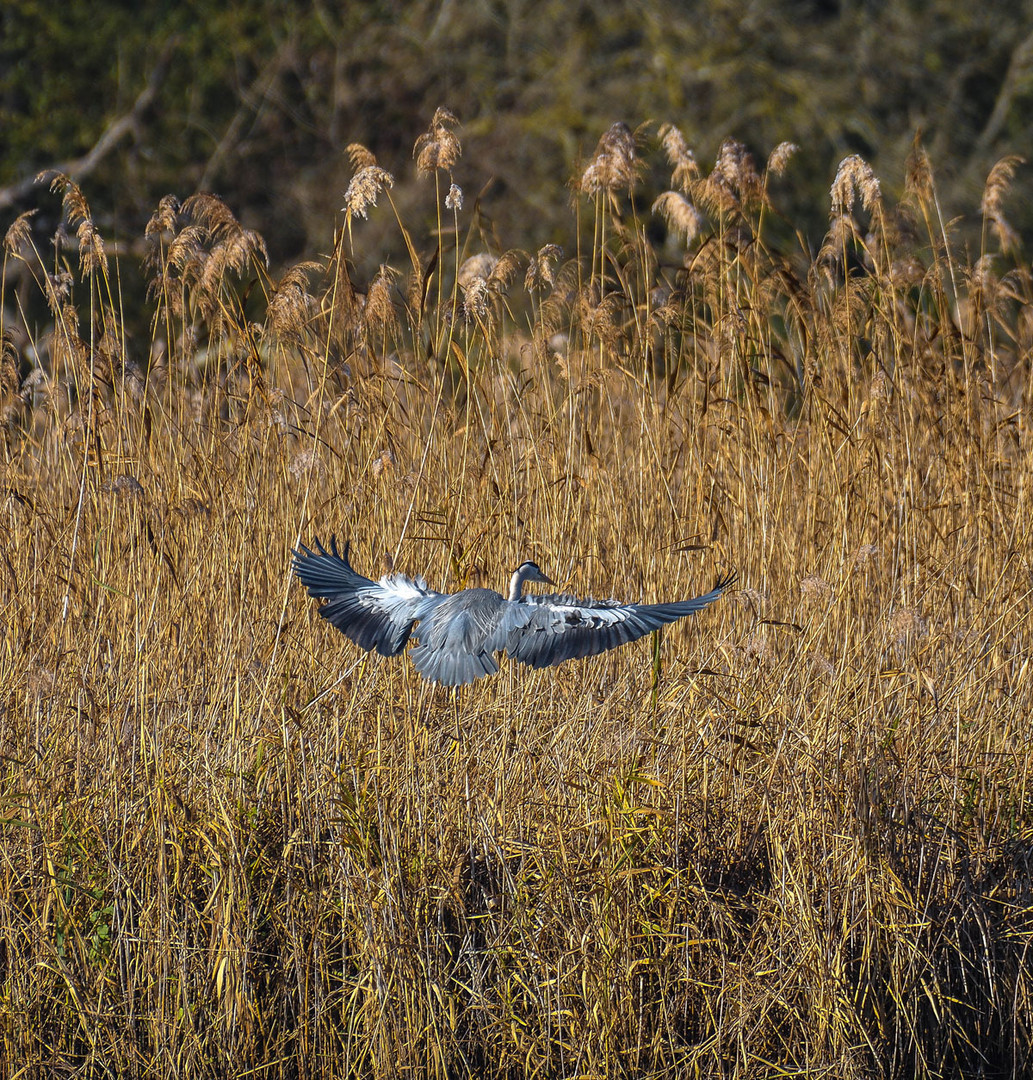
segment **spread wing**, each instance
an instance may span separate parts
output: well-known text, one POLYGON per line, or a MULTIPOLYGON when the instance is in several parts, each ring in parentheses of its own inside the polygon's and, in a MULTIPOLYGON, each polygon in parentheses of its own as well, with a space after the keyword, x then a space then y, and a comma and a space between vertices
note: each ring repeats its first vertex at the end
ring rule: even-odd
POLYGON ((507 601, 501 594, 485 589, 470 589, 456 594, 441 596, 438 602, 422 610, 422 620, 415 634, 419 643, 410 653, 412 661, 426 679, 456 687, 500 670, 494 654, 503 650, 513 631, 526 623, 533 613, 525 604, 507 601))
POLYGON ((568 595, 524 595, 518 603, 530 605, 532 613, 524 625, 513 627, 507 638, 505 648, 510 657, 536 668, 543 668, 569 659, 591 656, 641 638, 667 624, 697 612, 715 601, 733 584, 736 575, 732 573, 718 580, 711 592, 686 601, 656 604, 621 604, 615 601, 582 600, 568 595))
POLYGON ((348 561, 349 543, 345 544, 343 553, 338 552, 336 541, 332 537, 329 552, 316 540, 317 553, 303 546, 293 553, 292 568, 312 598, 324 598, 326 603, 319 608, 319 614, 364 649, 377 651, 384 656, 395 656, 403 650, 422 611, 440 601, 441 595, 428 589, 426 582, 420 576, 414 580, 399 574, 384 577, 375 582, 355 572, 348 561))

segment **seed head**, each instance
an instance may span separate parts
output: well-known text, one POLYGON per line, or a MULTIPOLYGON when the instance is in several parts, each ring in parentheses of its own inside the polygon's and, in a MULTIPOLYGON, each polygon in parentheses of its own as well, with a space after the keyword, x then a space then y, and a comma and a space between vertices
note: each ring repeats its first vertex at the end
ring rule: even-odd
POLYGON ((453 182, 445 199, 445 208, 451 210, 461 210, 463 205, 463 193, 461 188, 453 182))
POLYGON ((592 160, 584 171, 577 185, 578 190, 583 194, 596 195, 604 192, 611 193, 617 190, 631 190, 637 180, 639 169, 634 133, 624 122, 616 122, 601 137, 592 160))
POLYGON ((490 292, 488 282, 484 277, 474 276, 469 281, 467 285, 462 286, 463 296, 463 312, 467 321, 483 320, 488 316, 490 292))
POLYGON ((363 166, 353 177, 345 193, 345 204, 342 209, 350 216, 358 215, 364 219, 368 218, 367 210, 370 205, 376 206, 378 196, 383 191, 391 188, 395 182, 393 176, 382 168, 374 164, 363 166))
POLYGON ((95 228, 91 219, 86 219, 78 226, 77 237, 79 244, 80 265, 83 273, 88 276, 93 274, 97 269, 107 271, 107 259, 103 239, 95 228))
POLYGON ((830 192, 832 205, 832 215, 837 216, 852 213, 858 194, 864 210, 871 215, 881 208, 881 186, 871 167, 858 155, 851 155, 841 161, 830 192))
POLYGON ((918 199, 920 203, 931 199, 933 192, 933 176, 931 164, 927 154, 920 140, 920 133, 916 133, 905 167, 905 175, 904 194, 918 199))
POLYGON ((800 591, 804 601, 827 604, 833 599, 834 591, 828 581, 818 575, 811 575, 800 580, 800 591))
POLYGON ((875 564, 879 561, 880 554, 878 546, 874 544, 862 544, 852 554, 850 561, 850 569, 854 571, 862 569, 870 564, 875 564))
POLYGON ((1019 237, 1005 217, 1003 210, 1004 199, 1009 190, 1017 168, 1024 163, 1024 159, 1016 155, 1008 155, 997 162, 990 171, 984 189, 981 206, 982 212, 1003 251, 1008 252, 1015 251, 1019 245, 1019 237))
POLYGON ((395 456, 393 452, 390 448, 383 448, 378 456, 371 462, 371 470, 374 476, 379 476, 384 473, 392 471, 395 467, 395 456))
POLYGON ((174 195, 168 194, 163 196, 145 228, 145 237, 149 239, 163 233, 175 233, 177 227, 180 204, 178 199, 174 195))
POLYGON ((428 130, 417 139, 414 148, 414 155, 417 161, 417 168, 420 173, 430 173, 438 169, 451 170, 462 153, 461 143, 453 129, 459 125, 459 120, 449 109, 439 107, 435 112, 428 130))
POLYGON ((783 175, 793 155, 799 151, 799 146, 793 142, 783 141, 776 146, 769 156, 766 170, 768 174, 778 177, 783 175))
POLYGON ((653 204, 652 211, 661 215, 670 230, 683 234, 687 247, 699 235, 704 223, 703 215, 681 194, 674 191, 667 191, 660 195, 653 204))
POLYGON ((55 316, 60 313, 70 296, 74 280, 72 274, 66 270, 61 270, 54 274, 47 274, 45 281, 45 289, 48 306, 55 316))
POLYGON ((352 143, 345 148, 354 174, 369 166, 374 166, 377 164, 375 155, 363 145, 358 143, 352 143))
POLYGON ((893 642, 899 646, 925 634, 927 630, 927 621, 920 616, 917 610, 910 608, 900 608, 893 612, 888 621, 887 628, 887 635, 893 642))
POLYGON ((564 255, 562 250, 557 244, 547 244, 541 248, 531 260, 525 276, 525 288, 528 292, 535 291, 543 291, 546 286, 552 288, 555 284, 554 264, 564 255))
POLYGON ((10 255, 17 255, 31 244, 31 218, 37 213, 37 209, 31 209, 20 214, 7 230, 4 240, 4 248, 10 255))
POLYGON ((69 223, 73 225, 84 220, 90 219, 92 215, 87 202, 80 187, 65 173, 46 170, 37 175, 36 182, 44 182, 49 179, 51 192, 63 191, 62 200, 63 207, 69 223))
POLYGON ((225 235, 240 229, 240 225, 227 204, 219 196, 209 192, 198 192, 186 199, 181 206, 182 213, 207 231, 214 240, 221 240, 225 235))
POLYGON ((368 291, 364 313, 365 322, 369 326, 373 326, 385 331, 394 329, 397 325, 397 316, 392 298, 393 281, 399 273, 386 264, 382 264, 376 276, 371 283, 368 291))
POLYGON ((498 257, 486 252, 480 252, 466 259, 460 266, 457 277, 459 285, 464 288, 468 287, 475 278, 481 278, 487 280, 495 268, 498 261, 498 257))
POLYGON ((506 292, 509 288, 519 268, 521 259, 527 256, 516 250, 511 250, 502 254, 496 261, 488 277, 488 285, 493 292, 498 294, 506 292))
POLYGON ((884 370, 879 370, 873 377, 869 389, 869 400, 873 402, 881 402, 889 399, 892 391, 892 385, 889 377, 884 370))
POLYGON ((266 313, 266 324, 269 330, 282 341, 299 342, 316 306, 315 300, 308 291, 307 286, 309 273, 323 268, 319 262, 307 261, 291 267, 278 282, 266 313))
POLYGON ((659 128, 659 134, 663 148, 673 171, 671 180, 672 186, 687 192, 691 181, 699 176, 699 167, 680 129, 666 122, 659 128))
POLYGON ((103 491, 110 493, 121 499, 132 500, 142 499, 146 491, 136 478, 128 474, 123 474, 106 481, 101 485, 103 491))
POLYGON ((318 476, 326 475, 326 467, 315 450, 309 449, 300 451, 294 455, 288 467, 290 473, 297 480, 301 479, 305 474, 311 472, 318 476))

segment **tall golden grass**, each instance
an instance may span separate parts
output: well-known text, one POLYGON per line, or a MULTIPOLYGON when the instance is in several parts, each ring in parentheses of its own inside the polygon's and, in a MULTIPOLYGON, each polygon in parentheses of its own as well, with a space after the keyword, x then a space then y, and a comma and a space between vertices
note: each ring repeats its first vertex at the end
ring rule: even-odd
POLYGON ((132 262, 112 256, 76 183, 56 176, 65 222, 48 248, 24 215, 5 234, 2 386, 4 466, 0 747, 0 1055, 6 1076, 1007 1077, 1030 1067, 1033 815, 1030 785, 1030 362, 1033 286, 1005 217, 1014 160, 993 169, 983 204, 983 249, 967 257, 942 213, 930 164, 917 145, 896 207, 861 158, 844 160, 831 191, 829 235, 811 255, 776 208, 794 147, 778 146, 764 169, 730 139, 711 170, 700 169, 679 132, 611 128, 574 182, 578 249, 501 250, 460 189, 459 123, 443 109, 414 149, 437 220, 429 238, 398 216, 389 173, 359 146, 335 250, 270 278, 263 241, 213 195, 163 200, 147 228, 152 340, 130 339, 119 296, 132 262), (674 600, 703 590, 719 569, 738 568, 742 589, 695 621, 618 652, 540 672, 516 668, 455 694, 423 683, 407 662, 367 656, 323 624, 288 570, 291 547, 332 532, 350 537, 359 570, 423 572, 437 588, 496 585, 526 556, 581 594, 674 600), (395 216, 404 259, 354 282, 366 214, 395 216), (642 175, 668 155, 671 190, 643 197, 642 175))

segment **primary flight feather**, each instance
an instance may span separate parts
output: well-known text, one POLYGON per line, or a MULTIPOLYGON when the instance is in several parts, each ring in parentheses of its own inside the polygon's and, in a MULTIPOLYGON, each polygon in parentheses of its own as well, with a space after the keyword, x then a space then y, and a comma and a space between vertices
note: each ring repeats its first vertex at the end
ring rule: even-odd
POLYGON ((500 670, 494 655, 502 653, 538 669, 570 659, 591 656, 642 637, 664 625, 692 614, 717 600, 736 578, 734 573, 721 577, 709 593, 685 601, 656 604, 622 604, 612 600, 599 601, 560 594, 526 595, 521 592, 526 581, 554 584, 533 561, 524 562, 512 574, 508 599, 493 590, 477 588, 449 594, 432 591, 423 578, 392 574, 373 581, 357 573, 349 564, 349 543, 340 553, 332 537, 329 552, 315 539, 316 552, 304 546, 293 553, 292 567, 311 597, 327 601, 319 608, 320 615, 362 648, 388 656, 400 654, 412 639, 411 659, 424 678, 449 686, 463 685, 500 670))

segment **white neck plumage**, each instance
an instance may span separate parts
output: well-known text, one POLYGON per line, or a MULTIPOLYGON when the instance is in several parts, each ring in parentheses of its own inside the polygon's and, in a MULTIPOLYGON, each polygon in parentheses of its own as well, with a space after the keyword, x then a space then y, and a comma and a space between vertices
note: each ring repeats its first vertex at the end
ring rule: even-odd
POLYGON ((509 594, 509 601, 514 602, 520 599, 524 582, 532 574, 532 569, 530 565, 525 563, 516 569, 511 578, 509 594))

